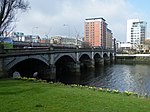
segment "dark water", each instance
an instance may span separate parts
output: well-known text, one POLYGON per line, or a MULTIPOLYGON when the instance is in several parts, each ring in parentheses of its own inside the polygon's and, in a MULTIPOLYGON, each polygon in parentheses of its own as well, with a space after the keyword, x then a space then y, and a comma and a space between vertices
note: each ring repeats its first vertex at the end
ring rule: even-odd
POLYGON ((112 89, 116 89, 122 92, 125 91, 129 91, 138 93, 140 95, 144 95, 146 94, 150 96, 150 65, 144 65, 138 64, 134 65, 130 65, 114 64, 116 65, 112 65, 103 67, 99 67, 94 71, 87 71, 86 75, 82 78, 81 84, 82 84, 99 87, 112 89))

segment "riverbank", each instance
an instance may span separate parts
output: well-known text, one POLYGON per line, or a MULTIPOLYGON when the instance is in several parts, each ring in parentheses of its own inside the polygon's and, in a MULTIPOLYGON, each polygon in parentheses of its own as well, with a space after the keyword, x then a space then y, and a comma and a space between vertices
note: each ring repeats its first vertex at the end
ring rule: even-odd
POLYGON ((148 98, 137 97, 124 95, 122 94, 114 94, 106 92, 96 91, 92 89, 73 87, 69 85, 65 85, 58 83, 50 83, 52 84, 47 83, 34 81, 12 80, 0 80, 0 101, 1 103, 0 108, 0 112, 35 112, 39 111, 40 112, 146 112, 150 111, 150 102, 148 98))
POLYGON ((150 57, 140 57, 136 56, 138 57, 134 56, 132 57, 128 56, 130 57, 126 56, 121 56, 123 57, 116 57, 116 61, 115 59, 116 63, 129 64, 150 64, 150 57))

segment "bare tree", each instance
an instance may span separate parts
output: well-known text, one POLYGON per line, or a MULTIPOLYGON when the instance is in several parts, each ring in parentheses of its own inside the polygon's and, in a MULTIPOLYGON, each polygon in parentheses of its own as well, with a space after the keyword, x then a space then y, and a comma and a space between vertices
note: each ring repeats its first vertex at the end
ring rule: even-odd
POLYGON ((11 25, 15 20, 17 19, 15 17, 18 11, 22 11, 25 12, 29 7, 29 2, 24 0, 0 0, 0 35, 2 35, 4 31, 10 30, 9 31, 14 27, 11 25))

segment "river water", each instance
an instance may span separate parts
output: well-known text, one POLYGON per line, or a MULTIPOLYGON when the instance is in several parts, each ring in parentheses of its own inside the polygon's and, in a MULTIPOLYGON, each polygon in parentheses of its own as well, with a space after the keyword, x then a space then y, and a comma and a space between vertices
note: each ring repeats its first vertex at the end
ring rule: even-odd
POLYGON ((138 64, 130 65, 116 64, 112 64, 114 65, 104 66, 98 67, 94 72, 92 71, 87 71, 83 74, 85 75, 81 74, 85 77, 82 77, 81 84, 92 86, 100 87, 105 88, 114 89, 118 90, 122 92, 125 91, 129 91, 138 93, 140 95, 146 95, 150 96, 150 65, 146 65, 138 64))

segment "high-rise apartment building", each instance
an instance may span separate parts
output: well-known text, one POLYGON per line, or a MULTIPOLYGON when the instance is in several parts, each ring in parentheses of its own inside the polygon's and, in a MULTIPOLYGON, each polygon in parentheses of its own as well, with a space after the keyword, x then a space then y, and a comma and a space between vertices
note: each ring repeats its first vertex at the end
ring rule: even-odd
POLYGON ((147 23, 143 21, 141 21, 138 19, 130 19, 128 20, 127 21, 127 42, 130 42, 131 43, 131 47, 133 47, 144 44, 146 36, 147 23))
POLYGON ((97 46, 106 48, 106 38, 107 26, 107 22, 106 24, 105 19, 101 18, 89 18, 85 20, 84 31, 84 42, 86 42, 91 46, 97 46))

